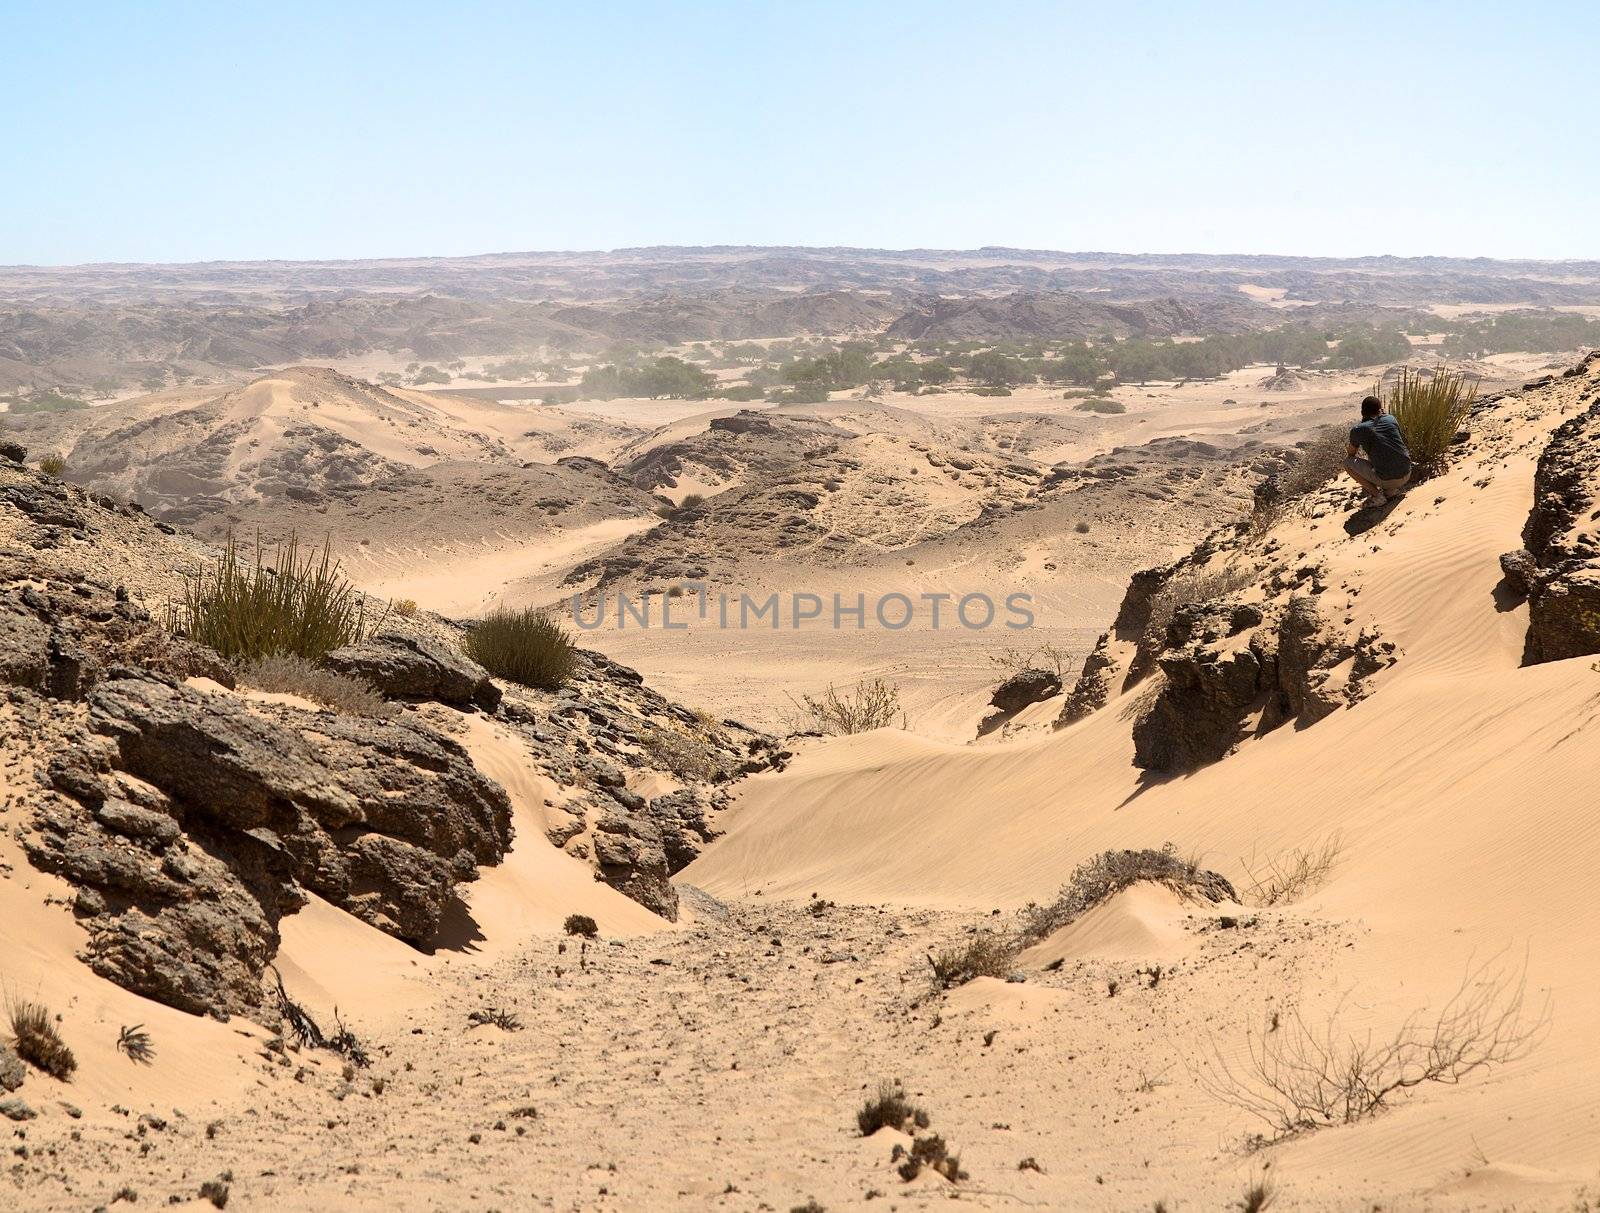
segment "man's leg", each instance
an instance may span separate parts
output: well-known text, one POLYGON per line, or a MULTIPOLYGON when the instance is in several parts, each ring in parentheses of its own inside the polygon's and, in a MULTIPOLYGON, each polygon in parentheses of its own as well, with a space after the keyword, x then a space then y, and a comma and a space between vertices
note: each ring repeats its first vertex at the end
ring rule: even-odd
POLYGON ((1365 459, 1355 456, 1346 459, 1343 465, 1344 471, 1361 486, 1369 496, 1376 496, 1382 492, 1381 486, 1370 462, 1365 459))

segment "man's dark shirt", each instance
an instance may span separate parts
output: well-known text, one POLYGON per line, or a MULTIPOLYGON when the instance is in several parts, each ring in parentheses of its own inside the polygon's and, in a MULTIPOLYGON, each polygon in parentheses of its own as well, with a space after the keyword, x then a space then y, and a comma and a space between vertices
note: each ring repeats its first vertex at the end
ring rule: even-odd
POLYGON ((1363 421, 1350 431, 1349 443, 1366 453, 1378 477, 1384 480, 1398 479, 1411 473, 1412 462, 1400 428, 1393 417, 1386 413, 1363 421))

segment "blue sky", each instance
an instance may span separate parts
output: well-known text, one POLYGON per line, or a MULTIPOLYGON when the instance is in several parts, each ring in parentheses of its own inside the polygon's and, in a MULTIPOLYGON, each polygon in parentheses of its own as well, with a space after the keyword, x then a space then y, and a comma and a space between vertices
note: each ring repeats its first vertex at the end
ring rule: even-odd
POLYGON ((987 244, 1119 251, 1600 257, 1600 160, 1592 145, 1600 96, 1591 9, 1580 3, 1137 3, 560 3, 0 3, 7 123, 0 205, 0 263, 357 257, 707 243, 970 247, 987 244))

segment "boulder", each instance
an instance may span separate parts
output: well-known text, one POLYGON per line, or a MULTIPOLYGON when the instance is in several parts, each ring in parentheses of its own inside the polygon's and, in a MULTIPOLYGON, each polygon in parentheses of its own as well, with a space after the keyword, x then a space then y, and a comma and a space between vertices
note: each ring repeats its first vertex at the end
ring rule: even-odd
POLYGON ((367 680, 386 698, 434 701, 461 706, 475 705, 492 713, 501 702, 501 692, 481 666, 439 644, 416 637, 385 633, 355 645, 332 650, 321 663, 335 672, 367 680))
POLYGON ((27 456, 27 448, 20 444, 12 441, 0 441, 0 458, 4 458, 18 464, 24 463, 27 456))
POLYGON ((1040 668, 1026 668, 1014 674, 1003 682, 992 694, 990 702, 991 706, 1007 714, 1014 714, 1026 707, 1060 693, 1063 684, 1058 673, 1040 668))
POLYGON ((1502 554, 1499 559, 1504 584, 1517 598, 1527 598, 1538 573, 1538 563, 1525 547, 1516 550, 1502 554))
POLYGON ((0 1041, 0 1091, 10 1092, 19 1088, 26 1077, 26 1067, 9 1044, 0 1041))

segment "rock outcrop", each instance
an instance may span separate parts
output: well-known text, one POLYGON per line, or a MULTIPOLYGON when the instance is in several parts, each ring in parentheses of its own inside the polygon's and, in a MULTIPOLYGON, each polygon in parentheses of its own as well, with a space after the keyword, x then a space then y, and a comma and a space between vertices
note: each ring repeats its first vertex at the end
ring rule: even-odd
MULTIPOLYGON (((1534 481, 1534 504, 1522 535, 1530 561, 1520 563, 1529 605, 1529 622, 1523 661, 1532 664, 1600 653, 1600 400, 1594 401, 1586 411, 1557 427, 1539 460, 1534 481)), ((1600 361, 1592 355, 1581 365, 1600 369, 1600 361)))
POLYGON ((1223 600, 1196 603, 1177 608, 1165 634, 1165 649, 1157 659, 1164 678, 1153 701, 1134 724, 1135 766, 1161 772, 1187 771, 1222 758, 1246 735, 1266 733, 1292 719, 1304 727, 1365 696, 1369 676, 1393 662, 1393 648, 1368 630, 1348 640, 1328 626, 1311 595, 1296 594, 1284 604, 1257 605, 1223 600))
POLYGON ((321 663, 335 672, 365 679, 387 698, 407 700, 429 700, 460 706, 476 706, 491 714, 501 702, 501 692, 483 668, 441 644, 418 637, 386 632, 355 645, 338 648, 326 654, 321 663))

